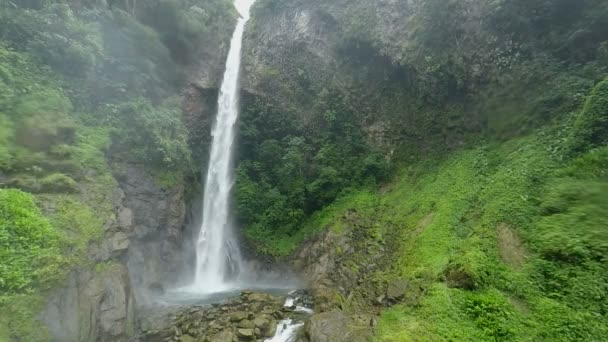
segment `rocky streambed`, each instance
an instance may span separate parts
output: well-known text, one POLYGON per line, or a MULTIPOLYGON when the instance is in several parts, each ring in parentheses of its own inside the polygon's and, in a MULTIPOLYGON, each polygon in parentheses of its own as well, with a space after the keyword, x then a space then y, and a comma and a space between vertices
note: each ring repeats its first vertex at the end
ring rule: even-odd
MULTIPOLYGON (((311 312, 307 307, 312 303, 312 299, 303 292, 293 293, 288 297, 244 290, 236 297, 227 299, 222 302, 209 305, 182 307, 173 309, 165 313, 164 320, 159 318, 146 324, 145 330, 137 340, 141 342, 167 342, 172 341, 195 342, 222 342, 245 341, 286 341, 281 339, 275 339, 281 334, 291 333, 286 325, 293 327, 301 327, 311 312)), ((298 337, 293 328, 292 341, 305 339, 298 337)))

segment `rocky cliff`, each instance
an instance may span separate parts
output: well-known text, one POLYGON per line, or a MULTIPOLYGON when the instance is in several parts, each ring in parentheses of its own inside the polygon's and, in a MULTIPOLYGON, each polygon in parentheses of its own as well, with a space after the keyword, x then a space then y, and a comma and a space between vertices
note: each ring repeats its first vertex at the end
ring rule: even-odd
MULTIPOLYGON (((89 244, 86 264, 92 266, 81 266, 72 271, 62 286, 50 292, 42 318, 48 327, 55 341, 128 341, 139 331, 139 323, 148 313, 142 308, 149 304, 151 296, 163 294, 164 290, 188 279, 190 264, 187 260, 193 256, 190 242, 194 232, 192 206, 198 198, 198 176, 179 178, 166 183, 159 179, 159 171, 151 169, 149 165, 125 156, 130 147, 115 141, 108 151, 106 161, 116 182, 111 198, 106 198, 112 209, 112 213, 104 226, 103 238, 89 244)), ((180 93, 184 122, 189 128, 190 145, 197 166, 201 166, 206 156, 216 101, 233 22, 226 22, 211 33, 212 37, 203 36, 199 42, 191 42, 197 46, 196 53, 199 57, 190 65, 187 83, 180 93)))
MULTIPOLYGON (((461 340, 553 338, 552 322, 556 322, 574 340, 602 334, 604 318, 585 322, 576 329, 550 309, 559 306, 573 318, 589 314, 576 303, 585 299, 570 292, 567 286, 550 286, 553 271, 579 267, 543 254, 546 238, 563 234, 561 217, 544 217, 542 205, 529 198, 494 205, 518 192, 551 197, 551 179, 558 176, 542 166, 556 160, 575 163, 596 153, 592 148, 586 156, 571 154, 569 144, 579 139, 572 132, 585 115, 606 71, 608 9, 598 1, 391 1, 344 1, 262 0, 257 3, 245 38, 243 114, 241 120, 241 152, 237 186, 237 206, 249 243, 263 253, 292 260, 294 267, 304 273, 317 300, 314 314, 305 328, 311 341, 338 341, 375 332, 377 340, 461 340), (546 154, 541 146, 547 143, 555 148, 546 154), (554 298, 549 287, 564 295, 554 298), (386 167, 394 173, 384 179, 386 167), (537 326, 532 333, 527 324, 537 326)), ((603 137, 592 146, 605 149, 603 137)), ((585 203, 595 207, 599 202, 587 197, 585 203)), ((589 276, 593 271, 584 267, 578 271, 589 276)), ((571 166, 577 179, 583 170, 571 166)))

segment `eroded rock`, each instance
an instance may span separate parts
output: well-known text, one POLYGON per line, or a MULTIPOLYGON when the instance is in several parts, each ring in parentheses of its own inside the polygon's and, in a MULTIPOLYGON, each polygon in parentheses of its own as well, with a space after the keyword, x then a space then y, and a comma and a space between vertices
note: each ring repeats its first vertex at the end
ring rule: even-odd
POLYGON ((360 325, 341 311, 336 310, 313 315, 305 324, 305 332, 310 342, 360 342, 367 341, 370 335, 370 330, 366 327, 360 325))
POLYGON ((386 298, 390 301, 395 302, 401 300, 405 296, 409 285, 407 281, 402 279, 397 279, 390 282, 387 289, 386 294, 386 298))

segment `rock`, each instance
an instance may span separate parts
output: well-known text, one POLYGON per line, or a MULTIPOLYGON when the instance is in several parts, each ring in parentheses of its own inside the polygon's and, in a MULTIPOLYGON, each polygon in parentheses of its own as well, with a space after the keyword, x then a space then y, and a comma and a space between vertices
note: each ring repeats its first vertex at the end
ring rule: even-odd
POLYGON ((238 329, 239 328, 250 329, 253 329, 257 326, 251 321, 246 319, 241 321, 237 324, 238 329))
MULTIPOLYGON (((167 280, 176 278, 180 270, 174 265, 180 265, 183 259, 180 243, 189 232, 183 229, 186 218, 186 210, 185 189, 182 184, 169 189, 163 188, 145 166, 117 161, 112 164, 113 173, 119 184, 124 194, 122 201, 117 204, 116 223, 112 229, 127 235, 129 244, 124 257, 129 270, 132 274, 133 288, 144 290, 135 292, 138 304, 143 305, 150 303, 151 299, 147 291, 149 284, 162 283, 167 280)), ((124 237, 120 234, 113 239, 118 241, 124 237)), ((149 313, 137 311, 139 315, 146 315, 149 313)), ((117 247, 124 247, 123 243, 117 247)))
POLYGON ((163 295, 165 292, 163 285, 160 283, 156 282, 149 285, 148 288, 151 294, 156 295, 163 295))
POLYGON ((254 339, 255 335, 254 333, 254 329, 238 329, 237 332, 238 336, 245 339, 254 339))
POLYGON ((276 332, 277 328, 277 322, 274 320, 272 320, 269 324, 268 329, 265 331, 264 336, 270 338, 274 336, 276 332))
POLYGON ((116 232, 109 238, 112 253, 114 253, 124 251, 128 249, 129 245, 129 239, 127 235, 125 233, 121 232, 116 232))
POLYGON ((387 300, 394 301, 392 302, 397 301, 401 299, 405 296, 408 286, 408 282, 402 279, 398 279, 389 283, 386 293, 387 300))
POLYGON ((377 317, 372 317, 370 320, 370 327, 374 327, 377 326, 378 322, 377 317))
POLYGON ((130 208, 123 207, 120 211, 118 215, 118 224, 123 228, 130 228, 133 224, 133 212, 130 208))
POLYGON ((59 341, 79 341, 82 336, 89 336, 91 340, 102 341, 127 341, 129 336, 134 335, 135 317, 135 303, 127 268, 120 264, 113 264, 101 272, 94 270, 80 270, 71 274, 63 287, 51 294, 45 310, 42 315, 42 319, 49 328, 54 340, 59 341))
POLYGON ((188 335, 184 335, 180 337, 180 341, 183 342, 195 342, 195 340, 192 336, 188 335))
POLYGON ((367 340, 370 335, 370 331, 365 328, 369 327, 361 327, 357 328, 350 318, 346 317, 342 311, 335 311, 327 312, 313 315, 305 325, 305 332, 311 342, 363 342, 367 340))
POLYGON ((235 338, 234 334, 232 331, 228 330, 224 330, 217 334, 209 340, 211 341, 209 342, 232 342, 235 338))
POLYGON ((267 329, 270 322, 270 320, 264 317, 260 316, 257 316, 253 321, 253 322, 255 326, 256 327, 263 330, 263 329, 267 329))
POLYGON ((229 317, 231 322, 239 322, 241 321, 249 318, 249 313, 240 311, 236 311, 238 312, 231 313, 229 317))
POLYGON ((249 293, 247 296, 247 300, 251 302, 271 302, 275 301, 275 299, 272 295, 264 293, 249 293))

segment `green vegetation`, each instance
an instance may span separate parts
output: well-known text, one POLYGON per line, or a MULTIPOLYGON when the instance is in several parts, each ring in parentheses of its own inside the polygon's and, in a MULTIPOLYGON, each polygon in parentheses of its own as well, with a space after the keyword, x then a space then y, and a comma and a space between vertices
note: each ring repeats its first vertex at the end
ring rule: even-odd
POLYGON ((110 151, 113 159, 143 164, 158 177, 162 186, 171 187, 194 178, 188 131, 181 120, 181 104, 173 97, 184 84, 193 56, 202 42, 218 45, 229 37, 235 14, 229 0, 203 1, 162 0, 142 2, 141 8, 122 8, 115 6, 111 12, 102 2, 80 1, 0 1, 0 313, 0 340, 48 341, 49 337, 38 321, 47 291, 58 285, 73 268, 93 266, 87 255, 89 245, 103 237, 104 225, 114 217, 113 209, 117 185, 106 157, 110 151), (188 44, 178 51, 174 49, 173 42, 188 44), (165 9, 171 9, 171 13, 160 13, 165 9))
POLYGON ((240 164, 237 173, 238 180, 236 194, 239 213, 243 223, 247 227, 246 235, 259 251, 273 256, 283 256, 291 252, 298 242, 310 232, 303 228, 304 220, 318 210, 332 203, 339 195, 348 193, 349 189, 364 186, 371 187, 388 176, 389 163, 366 142, 363 133, 347 119, 352 114, 345 103, 338 99, 332 100, 332 95, 326 94, 327 104, 330 108, 321 115, 322 122, 317 134, 310 136, 306 127, 295 121, 289 120, 285 114, 275 108, 252 104, 241 115, 241 137, 240 164))
MULTIPOLYGON (((367 0, 351 1, 341 17, 331 1, 269 0, 258 2, 250 28, 260 27, 265 17, 299 6, 315 6, 320 15, 319 42, 333 48, 328 65, 316 65, 321 57, 295 47, 282 56, 273 56, 271 65, 253 65, 259 89, 243 98, 235 203, 247 242, 259 253, 277 258, 289 256, 306 239, 329 229, 338 234, 354 231, 353 245, 391 256, 350 293, 330 292, 343 311, 368 310, 388 280, 403 278, 412 290, 403 301, 383 311, 377 329, 377 341, 599 341, 608 336, 608 215, 608 30, 608 4, 602 0, 507 0, 485 1, 430 0, 390 2, 407 13, 386 31, 381 7, 367 0), (322 42, 321 37, 328 26, 337 42, 322 42), (348 215, 356 216, 363 224, 350 225, 348 215)), ((75 267, 87 267, 103 273, 117 266, 112 260, 92 266, 86 255, 89 245, 103 238, 105 224, 113 218, 113 195, 117 185, 107 160, 143 164, 161 188, 170 188, 194 181, 196 170, 191 143, 203 134, 183 124, 177 91, 195 70, 202 46, 221 46, 229 37, 236 15, 228 0, 195 0, 109 1, 112 11, 97 1, 61 0, 0 1, 0 313, 0 335, 0 340, 47 341, 49 336, 36 320, 47 293, 75 267)), ((345 266, 356 273, 366 260, 344 260, 345 266)), ((343 246, 335 246, 335 253, 344 254, 343 246)))
POLYGON ((416 306, 397 305, 383 314, 379 327, 378 341, 432 339, 528 341, 549 340, 601 340, 608 329, 605 310, 607 304, 605 250, 608 238, 605 231, 608 178, 604 174, 608 149, 593 150, 564 164, 545 149, 547 140, 535 136, 481 149, 462 152, 439 163, 439 168, 422 167, 404 178, 389 195, 383 198, 383 213, 374 219, 385 222, 403 222, 401 256, 396 269, 397 274, 426 289, 423 297, 416 306), (412 232, 420 217, 433 214, 433 221, 421 232, 412 232))
MULTIPOLYGON (((329 227, 338 232, 342 231, 346 212, 356 212, 359 220, 375 223, 368 227, 368 236, 386 244, 395 257, 386 268, 373 276, 374 281, 355 290, 365 294, 367 286, 383 288, 382 279, 403 278, 410 282, 410 288, 420 288, 423 294, 382 312, 376 336, 377 341, 443 340, 476 341, 602 340, 608 331, 608 319, 605 315, 608 303, 606 258, 608 251, 607 217, 608 207, 608 148, 604 143, 573 153, 572 134, 584 114, 604 100, 596 94, 605 85, 603 80, 593 89, 580 109, 558 123, 538 130, 533 134, 434 157, 424 157, 399 172, 395 182, 385 185, 386 192, 354 191, 312 216, 304 226, 303 232, 312 227, 310 234, 329 227)), ((576 136, 580 143, 594 136, 592 131, 576 136)))
MULTIPOLYGON (((608 332, 607 304, 608 208, 608 117, 605 45, 608 40, 608 6, 603 1, 456 1, 436 0, 414 1, 386 7, 402 11, 398 21, 386 21, 379 17, 393 14, 365 1, 350 1, 348 10, 326 1, 259 1, 253 27, 263 27, 266 19, 293 11, 293 7, 313 9, 332 18, 314 23, 332 28, 325 44, 337 44, 336 58, 318 58, 305 47, 283 52, 270 46, 277 55, 258 68, 260 89, 270 95, 247 99, 241 132, 244 149, 237 185, 238 208, 248 224, 248 238, 260 251, 277 256, 289 255, 305 238, 327 229, 354 235, 348 245, 365 244, 365 251, 379 243, 386 250, 387 266, 373 260, 377 271, 336 297, 337 308, 381 313, 375 339, 385 341, 602 341, 608 332), (410 283, 405 298, 389 308, 375 306, 378 296, 386 291, 387 281, 400 278, 410 283), (306 144, 294 154, 285 136, 295 136, 306 144), (361 172, 365 160, 382 161, 386 165, 361 172), (247 118, 249 110, 266 125, 247 118), (294 164, 300 166, 281 173, 281 168, 294 164), (291 155, 301 156, 300 163, 292 163, 291 155)), ((338 262, 355 272, 371 263, 354 255, 338 262)))
POLYGON ((3 262, 0 271, 0 290, 12 292, 30 288, 44 281, 50 277, 54 277, 60 271, 59 264, 56 259, 61 255, 58 249, 58 234, 36 206, 31 195, 18 190, 0 190, 0 202, 2 206, 0 210, 0 229, 1 239, 0 258, 3 262))

